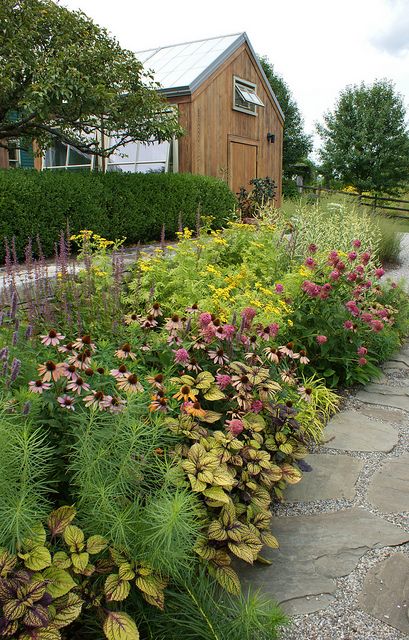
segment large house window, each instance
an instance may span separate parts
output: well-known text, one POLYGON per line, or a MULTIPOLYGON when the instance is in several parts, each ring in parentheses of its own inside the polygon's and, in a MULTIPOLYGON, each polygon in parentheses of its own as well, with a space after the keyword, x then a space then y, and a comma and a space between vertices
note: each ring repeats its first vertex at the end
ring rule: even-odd
MULTIPOLYGON (((110 155, 105 164, 106 171, 131 172, 131 173, 140 172, 144 173, 151 172, 178 172, 178 152, 177 139, 170 142, 163 142, 153 141, 149 144, 136 142, 132 142, 117 148, 114 153, 110 155)), ((43 169, 65 169, 70 171, 91 170, 102 164, 99 158, 79 151, 69 145, 56 141, 55 145, 47 150, 43 159, 43 169)))
POLYGON ((256 90, 257 88, 255 84, 234 76, 233 81, 234 82, 233 89, 233 109, 254 115, 257 115, 257 106, 264 107, 264 104, 257 94, 256 90))

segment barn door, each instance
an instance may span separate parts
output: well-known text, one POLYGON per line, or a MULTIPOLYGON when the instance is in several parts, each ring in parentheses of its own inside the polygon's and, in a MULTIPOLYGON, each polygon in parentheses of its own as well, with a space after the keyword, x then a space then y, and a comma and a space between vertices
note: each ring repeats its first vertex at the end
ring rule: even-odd
POLYGON ((230 186, 234 193, 238 193, 242 185, 249 191, 250 187, 249 181, 257 176, 257 158, 258 146, 253 142, 241 142, 229 140, 229 180, 230 186))

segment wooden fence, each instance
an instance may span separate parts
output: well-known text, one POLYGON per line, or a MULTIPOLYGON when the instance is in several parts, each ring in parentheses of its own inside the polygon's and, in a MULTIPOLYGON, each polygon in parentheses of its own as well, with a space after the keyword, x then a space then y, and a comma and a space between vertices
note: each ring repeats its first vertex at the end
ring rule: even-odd
POLYGON ((319 199, 322 193, 337 194, 348 197, 356 198, 358 203, 363 206, 369 207, 373 210, 380 209, 399 213, 394 213, 393 217, 404 219, 409 219, 409 200, 403 200, 390 197, 386 197, 362 195, 343 191, 333 190, 322 187, 301 186, 299 187, 300 193, 309 192, 314 194, 319 199), (397 203, 400 205, 407 205, 406 207, 396 206, 390 206, 390 203, 397 203), (401 215, 402 212, 408 215, 401 215))

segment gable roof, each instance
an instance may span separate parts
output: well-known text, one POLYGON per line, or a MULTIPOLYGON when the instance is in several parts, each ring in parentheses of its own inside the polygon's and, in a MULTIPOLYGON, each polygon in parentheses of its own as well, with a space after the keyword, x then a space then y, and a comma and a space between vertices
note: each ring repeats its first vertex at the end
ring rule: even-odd
POLYGON ((160 90, 169 97, 191 94, 222 64, 245 42, 248 46, 261 74, 265 81, 267 89, 284 120, 284 115, 281 108, 247 35, 243 32, 234 34, 189 42, 136 52, 136 55, 145 68, 153 71, 155 79, 161 86, 160 90))

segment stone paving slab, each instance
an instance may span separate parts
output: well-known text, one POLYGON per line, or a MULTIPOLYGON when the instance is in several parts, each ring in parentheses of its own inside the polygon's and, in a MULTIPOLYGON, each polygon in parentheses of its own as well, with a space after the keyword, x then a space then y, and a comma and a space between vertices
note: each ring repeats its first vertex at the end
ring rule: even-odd
POLYGON ((409 453, 398 457, 387 460, 374 475, 370 483, 367 497, 368 501, 384 513, 394 513, 409 512, 409 453))
POLYGON ((347 451, 373 451, 390 452, 398 442, 398 433, 389 423, 385 424, 371 420, 368 416, 358 411, 344 411, 334 416, 330 421, 327 426, 324 434, 327 442, 324 446, 328 448, 347 451))
POLYGON ((402 529, 359 507, 331 513, 285 517, 274 517, 272 521, 272 532, 279 540, 280 548, 275 550, 265 549, 262 554, 273 562, 271 566, 241 566, 240 573, 244 586, 250 584, 264 592, 283 605, 285 611, 292 614, 311 612, 326 608, 331 601, 331 597, 337 588, 334 578, 347 575, 355 568, 359 560, 369 549, 402 544, 409 540, 409 533, 405 533, 402 529))
POLYGON ((285 494, 287 502, 308 502, 316 500, 335 499, 343 499, 352 500, 355 496, 355 484, 364 465, 363 461, 357 459, 347 455, 314 454, 306 457, 306 462, 312 467, 312 471, 304 474, 301 482, 295 485, 289 486, 285 494))
POLYGON ((399 410, 389 407, 385 407, 363 406, 359 409, 359 413, 360 413, 374 419, 395 424, 407 424, 408 420, 407 416, 399 410))
POLYGON ((409 392, 406 387, 394 387, 375 383, 367 385, 365 389, 359 391, 356 395, 356 399, 369 404, 375 404, 402 409, 409 411, 409 392))
POLYGON ((363 590, 359 597, 359 606, 367 613, 404 633, 409 635, 409 619, 408 615, 409 603, 409 559, 401 553, 396 553, 371 569, 365 578, 363 590))

